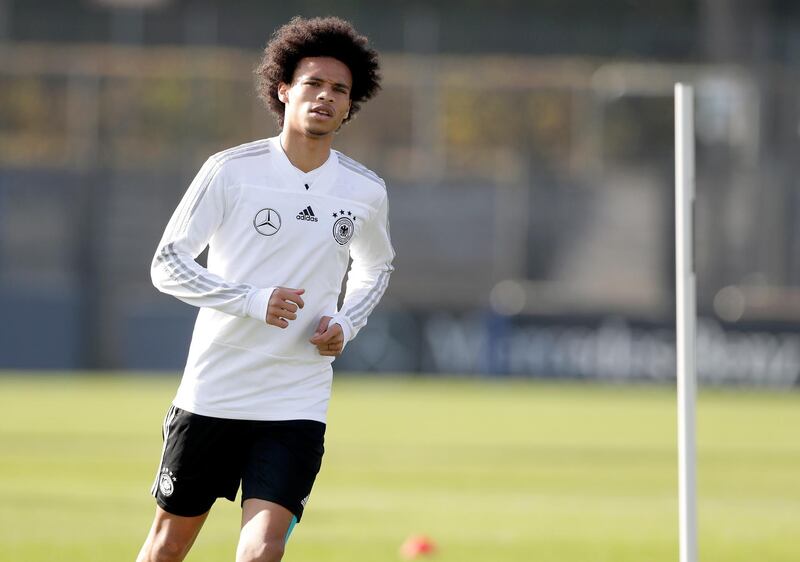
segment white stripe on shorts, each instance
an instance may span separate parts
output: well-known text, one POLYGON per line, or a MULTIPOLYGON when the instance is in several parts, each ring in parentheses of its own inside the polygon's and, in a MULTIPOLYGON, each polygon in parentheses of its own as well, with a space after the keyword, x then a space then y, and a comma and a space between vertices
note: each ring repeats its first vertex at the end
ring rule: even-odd
POLYGON ((162 435, 163 441, 162 450, 154 482, 151 488, 151 493, 155 498, 158 488, 159 479, 161 472, 162 466, 166 450, 167 441, 170 431, 170 427, 176 415, 177 411, 176 407, 172 404, 166 415, 162 427, 162 435))

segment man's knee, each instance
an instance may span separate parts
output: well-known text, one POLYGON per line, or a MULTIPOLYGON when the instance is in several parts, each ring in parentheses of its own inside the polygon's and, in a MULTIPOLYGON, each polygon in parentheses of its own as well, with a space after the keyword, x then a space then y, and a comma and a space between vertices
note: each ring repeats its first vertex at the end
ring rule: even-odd
POLYGON ((178 516, 169 513, 157 506, 155 518, 137 559, 137 562, 174 562, 183 560, 191 547, 209 512, 197 516, 189 517, 178 516))
POLYGON ((271 539, 265 538, 261 540, 250 538, 243 543, 239 545, 239 554, 237 557, 237 562, 280 562, 283 556, 286 544, 283 539, 271 539))
POLYGON ((165 533, 161 533, 153 537, 149 544, 143 551, 144 556, 140 558, 140 562, 181 562, 185 557, 188 550, 188 545, 183 541, 176 540, 165 533))

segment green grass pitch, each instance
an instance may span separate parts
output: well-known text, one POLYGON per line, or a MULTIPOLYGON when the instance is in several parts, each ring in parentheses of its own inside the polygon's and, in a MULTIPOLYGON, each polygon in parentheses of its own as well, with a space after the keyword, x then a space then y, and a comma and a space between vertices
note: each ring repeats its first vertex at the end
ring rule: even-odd
MULTIPOLYGON (((378 562, 398 560, 398 548, 406 536, 416 533, 428 534, 438 544, 437 562, 677 562, 677 529, 676 407, 674 390, 664 387, 435 379, 339 377, 335 382, 323 468, 303 519, 288 545, 286 562, 378 562)), ((177 383, 177 377, 93 376, 46 376, 17 373, 0 376, 0 561, 132 561, 150 524, 154 505, 148 493, 160 452, 160 425, 177 383)), ((698 408, 698 487, 700 559, 704 562, 800 561, 800 393, 700 389, 698 408)), ((238 529, 238 505, 220 499, 188 559, 195 562, 233 560, 238 529)))

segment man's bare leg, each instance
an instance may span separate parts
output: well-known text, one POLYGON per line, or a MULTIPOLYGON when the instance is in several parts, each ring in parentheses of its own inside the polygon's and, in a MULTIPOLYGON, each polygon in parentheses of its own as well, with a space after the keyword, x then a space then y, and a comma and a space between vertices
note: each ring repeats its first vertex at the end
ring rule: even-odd
POLYGON ((157 506, 153 524, 142 548, 137 558, 137 562, 181 562, 188 553, 205 521, 209 512, 195 517, 185 517, 171 514, 157 506))
POLYGON ((242 525, 236 558, 236 562, 280 562, 285 549, 287 532, 294 516, 290 511, 278 504, 264 500, 251 498, 244 501, 242 511, 242 525))

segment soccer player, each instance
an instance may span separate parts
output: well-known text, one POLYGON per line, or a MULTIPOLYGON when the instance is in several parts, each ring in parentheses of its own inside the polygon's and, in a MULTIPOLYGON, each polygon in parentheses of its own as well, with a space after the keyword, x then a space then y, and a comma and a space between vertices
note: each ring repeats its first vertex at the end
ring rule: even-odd
POLYGON ((152 280, 159 290, 200 308, 180 386, 163 424, 163 452, 152 491, 157 504, 154 522, 138 557, 139 562, 184 559, 217 497, 234 500, 241 483, 242 519, 236 561, 280 561, 291 530, 301 518, 321 462, 332 376, 331 363, 362 327, 387 288, 394 255, 389 236, 386 186, 374 172, 331 148, 335 134, 379 88, 378 55, 348 22, 336 18, 294 19, 275 32, 256 71, 259 94, 278 119, 281 135, 225 150, 207 159, 169 221, 152 263, 152 280), (350 258, 352 262, 342 307, 337 311, 339 292, 350 258), (209 249, 206 269, 194 260, 207 245, 209 249))

